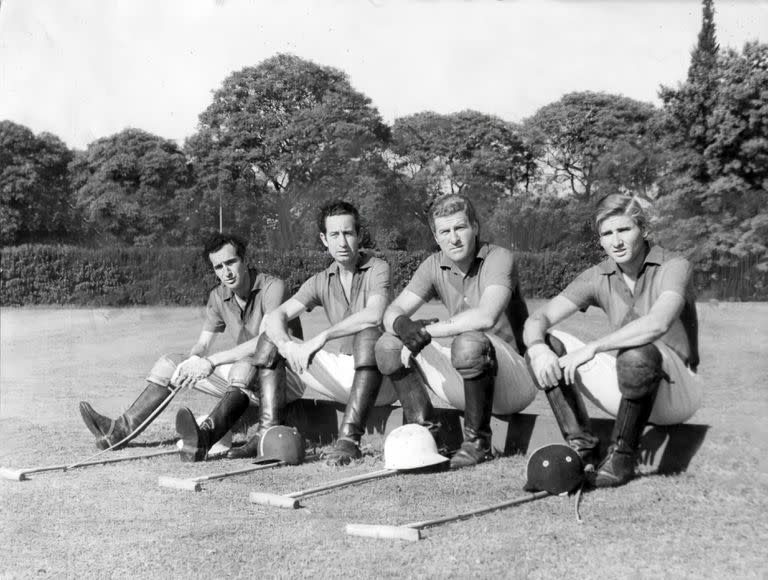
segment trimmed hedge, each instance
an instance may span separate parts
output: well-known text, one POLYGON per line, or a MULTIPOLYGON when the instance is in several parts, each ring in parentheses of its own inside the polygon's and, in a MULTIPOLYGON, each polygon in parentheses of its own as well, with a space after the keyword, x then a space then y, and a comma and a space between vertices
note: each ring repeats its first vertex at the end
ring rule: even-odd
MULTIPOLYGON (((25 245, 2 249, 1 260, 0 306, 56 305, 97 306, 170 305, 202 305, 217 281, 209 265, 203 261, 197 248, 115 248, 91 249, 72 246, 25 245)), ((598 256, 589 248, 574 248, 571 252, 543 253, 517 252, 518 271, 525 296, 547 298, 555 295, 576 275, 595 262, 598 256)), ((258 250, 249 252, 249 261, 259 269, 284 279, 291 293, 295 292, 304 280, 330 263, 330 257, 324 251, 300 250, 285 252, 258 250)), ((414 271, 430 252, 381 251, 375 253, 391 264, 394 291, 398 292, 404 287, 414 271)), ((697 269, 696 280, 700 298, 730 298, 722 293, 734 285, 725 284, 723 272, 713 277, 711 267, 697 269)), ((766 274, 754 277, 755 269, 751 268, 752 277, 741 274, 738 299, 758 300, 766 298, 766 274)))

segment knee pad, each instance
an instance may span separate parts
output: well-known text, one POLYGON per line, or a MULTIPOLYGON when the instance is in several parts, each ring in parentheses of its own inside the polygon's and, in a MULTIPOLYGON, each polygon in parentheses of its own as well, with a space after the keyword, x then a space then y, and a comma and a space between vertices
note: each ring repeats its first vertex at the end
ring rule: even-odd
POLYGON ((229 371, 228 382, 231 386, 237 387, 243 389, 254 390, 257 380, 258 374, 258 370, 254 362, 254 357, 249 357, 234 363, 229 371))
POLYGON ((256 366, 270 369, 274 369, 282 357, 279 353, 277 347, 268 337, 266 333, 262 333, 259 337, 257 344, 256 351, 252 358, 252 363, 256 366))
POLYGON ((624 349, 618 352, 616 365, 618 378, 619 389, 623 397, 632 400, 640 399, 655 393, 664 375, 662 368, 662 355, 656 346, 650 344, 639 347, 624 349))
POLYGON ((391 375, 403 367, 401 360, 401 353, 403 346, 402 342, 396 335, 389 333, 384 333, 377 341, 375 345, 375 361, 378 368, 381 373, 386 376, 391 375))
POLYGON ((178 365, 187 358, 184 354, 172 353, 174 354, 164 354, 154 363, 147 378, 147 381, 163 386, 169 386, 170 380, 178 365))
POLYGON ((354 368, 357 369, 368 367, 376 367, 376 360, 375 349, 377 341, 383 335, 378 327, 372 327, 360 331, 354 336, 353 347, 354 368))
POLYGON ((490 340, 484 333, 477 331, 472 331, 459 334, 454 339, 451 346, 451 361, 452 365, 464 379, 473 379, 484 373, 495 371, 496 365, 495 352, 490 340))

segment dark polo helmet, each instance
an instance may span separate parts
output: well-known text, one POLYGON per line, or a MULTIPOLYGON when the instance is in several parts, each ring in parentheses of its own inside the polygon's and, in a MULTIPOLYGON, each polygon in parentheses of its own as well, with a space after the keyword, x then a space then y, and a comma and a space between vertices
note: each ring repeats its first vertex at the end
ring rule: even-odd
POLYGON ((564 444, 552 444, 537 448, 529 458, 527 465, 527 481, 523 489, 530 492, 545 491, 555 495, 574 491, 584 480, 584 465, 578 453, 569 446, 564 444))
POLYGON ((296 428, 283 425, 278 425, 266 429, 259 441, 259 453, 254 462, 255 463, 274 461, 281 461, 291 465, 297 465, 303 462, 305 455, 304 439, 296 428))

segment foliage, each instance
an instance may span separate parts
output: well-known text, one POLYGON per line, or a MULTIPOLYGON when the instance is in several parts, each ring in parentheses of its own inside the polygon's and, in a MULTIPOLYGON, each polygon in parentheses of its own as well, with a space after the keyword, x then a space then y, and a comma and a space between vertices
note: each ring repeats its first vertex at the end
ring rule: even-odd
POLYGON ((656 144, 654 118, 656 111, 652 105, 621 96, 594 92, 573 92, 565 95, 558 101, 545 106, 524 122, 527 137, 543 168, 543 174, 554 186, 565 187, 567 193, 586 200, 601 191, 622 188, 636 194, 649 195, 663 154, 656 144))
POLYGON ((90 143, 85 152, 80 152, 70 166, 78 205, 83 211, 91 229, 98 238, 108 241, 145 246, 171 241, 173 230, 178 218, 172 202, 177 191, 189 184, 189 173, 184 155, 175 143, 138 129, 127 129, 119 133, 90 143))
POLYGON ((27 127, 8 121, 0 121, 0 243, 6 245, 34 239, 39 241, 65 239, 77 228, 76 218, 71 206, 71 192, 68 178, 67 167, 73 154, 58 137, 48 133, 42 133, 36 136, 27 127))
POLYGON ((280 54, 252 67, 247 67, 230 75, 215 93, 211 105, 201 114, 198 132, 186 142, 185 147, 195 164, 200 196, 205 197, 214 192, 223 196, 226 205, 236 213, 242 208, 258 204, 258 221, 263 229, 273 231, 272 241, 285 250, 306 235, 309 211, 325 199, 344 196, 367 179, 366 187, 378 190, 377 173, 368 171, 388 137, 388 129, 367 97, 353 88, 343 72, 290 55, 280 54))

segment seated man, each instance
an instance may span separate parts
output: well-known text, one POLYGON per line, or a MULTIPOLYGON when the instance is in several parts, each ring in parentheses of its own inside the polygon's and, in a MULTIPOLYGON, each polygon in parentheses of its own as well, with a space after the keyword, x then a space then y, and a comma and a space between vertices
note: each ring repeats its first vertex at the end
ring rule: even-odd
MULTIPOLYGON (((490 422, 492 412, 507 414, 520 411, 532 402, 536 392, 522 357, 522 330, 527 314, 527 307, 521 293, 513 254, 504 248, 479 242, 479 225, 472 203, 461 195, 448 195, 437 200, 430 210, 431 229, 440 249, 421 264, 407 286, 388 308, 384 316, 385 333, 376 345, 376 360, 382 373, 391 378, 404 409, 406 422, 417 422, 432 428, 434 435, 437 431, 431 401, 422 381, 408 360, 404 363, 402 353, 404 345, 428 381, 425 356, 417 357, 428 344, 431 349, 430 357, 443 357, 462 377, 459 393, 444 394, 446 399, 464 412, 464 441, 460 449, 451 459, 450 468, 470 467, 493 457, 490 422), (414 320, 410 318, 421 306, 436 297, 448 310, 449 320, 414 320), (430 345, 432 338, 451 337, 451 349, 430 345)), ((440 394, 436 380, 429 385, 440 394)))
POLYGON ((694 373, 699 360, 697 345, 697 317, 692 286, 692 267, 687 260, 647 241, 647 218, 636 198, 613 193, 598 203, 594 222, 600 243, 608 258, 580 274, 565 289, 528 319, 524 334, 532 374, 547 396, 564 437, 589 465, 595 463, 598 440, 590 431, 589 418, 579 389, 583 389, 593 402, 616 418, 607 455, 590 477, 596 487, 623 485, 634 477, 635 457, 644 427, 649 420, 659 424, 680 423, 691 417, 701 404, 701 390, 694 373), (550 328, 580 310, 585 311, 591 305, 604 310, 613 329, 610 333, 586 344, 563 332, 546 333, 550 328), (618 351, 614 359, 605 351, 618 351))
MULTIPOLYGON (((382 379, 375 362, 374 346, 381 333, 379 328, 388 300, 391 270, 386 262, 361 251, 359 215, 355 207, 343 201, 336 201, 321 207, 318 220, 321 241, 333 259, 333 263, 326 269, 309 278, 294 295, 265 318, 265 333, 305 384, 340 402, 346 403, 346 409, 334 448, 326 457, 330 465, 345 465, 361 456, 360 443, 369 411, 374 404, 389 404, 396 399, 390 387, 380 390, 382 379), (303 343, 292 341, 287 332, 288 323, 305 311, 310 311, 319 305, 324 308, 330 327, 303 343), (328 340, 347 337, 340 347, 341 354, 335 354, 323 349, 328 340)), ((247 448, 257 445, 257 441, 249 441, 247 448)))
POLYGON ((86 402, 80 402, 80 411, 85 424, 96 437, 97 448, 105 449, 120 442, 125 445, 150 424, 149 418, 166 404, 177 388, 194 387, 222 398, 199 429, 189 409, 181 409, 176 419, 185 443, 181 459, 199 460, 204 458, 209 448, 230 429, 249 406, 249 394, 260 400, 260 414, 263 423, 270 427, 277 412, 274 407, 278 398, 275 393, 283 384, 275 378, 280 369, 256 372, 256 363, 271 356, 267 348, 256 351, 258 332, 264 315, 284 301, 284 285, 282 281, 248 267, 245 258, 246 244, 234 235, 216 234, 205 242, 202 254, 205 261, 210 263, 220 283, 209 295, 203 327, 197 342, 191 348, 189 357, 173 354, 161 356, 151 369, 144 390, 129 408, 117 420, 100 415, 86 402), (211 352, 216 335, 226 331, 238 346, 219 352, 211 352), (261 390, 258 398, 250 391, 258 386, 261 390))

